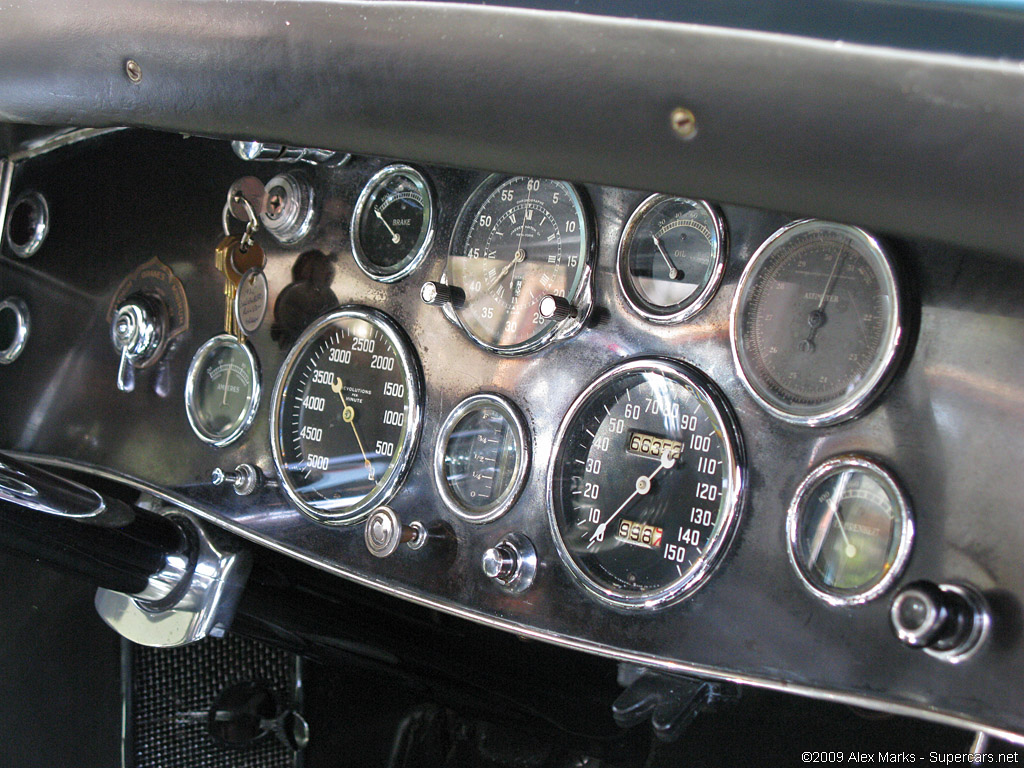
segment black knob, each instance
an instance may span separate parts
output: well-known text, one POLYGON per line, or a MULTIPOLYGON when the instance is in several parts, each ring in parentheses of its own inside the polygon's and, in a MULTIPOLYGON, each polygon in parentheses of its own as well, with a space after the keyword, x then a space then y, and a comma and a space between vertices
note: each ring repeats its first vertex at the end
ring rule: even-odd
POLYGON ((898 639, 909 647, 932 650, 936 652, 962 655, 975 646, 980 639, 980 627, 987 622, 987 616, 979 597, 965 588, 948 585, 939 585, 926 581, 918 581, 903 587, 895 596, 890 606, 889 616, 891 625, 898 639))

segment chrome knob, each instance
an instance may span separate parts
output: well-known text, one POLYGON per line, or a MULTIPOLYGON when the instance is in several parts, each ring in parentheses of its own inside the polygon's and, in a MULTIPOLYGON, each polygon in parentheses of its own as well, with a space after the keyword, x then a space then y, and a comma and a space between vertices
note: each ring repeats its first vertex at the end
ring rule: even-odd
POLYGON ((162 307, 157 300, 138 294, 129 298, 117 308, 111 325, 111 338, 115 349, 120 355, 120 363, 117 380, 118 390, 129 392, 134 389, 134 368, 141 367, 150 362, 159 351, 165 335, 165 322, 162 307))
POLYGON ((423 302, 429 305, 438 306, 449 304, 459 305, 465 301, 465 294, 460 288, 437 281, 426 281, 421 288, 420 295, 423 302))
POLYGON ((382 506, 372 512, 366 522, 364 530, 364 541, 370 553, 376 557, 384 558, 394 553, 402 543, 407 543, 410 548, 416 550, 422 548, 427 539, 427 531, 421 523, 415 522, 408 525, 402 524, 396 513, 390 507, 382 506))
POLYGON ((577 308, 564 298, 550 294, 545 296, 540 300, 539 311, 542 317, 559 321, 568 318, 575 318, 578 314, 577 308))
POLYGON ((236 494, 240 496, 250 495, 262 487, 274 487, 277 483, 267 480, 260 468, 250 464, 244 463, 237 466, 233 472, 226 472, 218 468, 214 469, 211 475, 211 484, 215 486, 230 485, 236 494))
POLYGON ((537 568, 537 558, 535 549, 529 539, 519 533, 509 533, 497 544, 484 552, 481 563, 483 573, 490 579, 494 580, 500 588, 513 593, 523 592, 531 586, 535 577, 537 568))
POLYGON ((938 585, 927 581, 918 581, 903 587, 895 596, 890 606, 889 617, 891 626, 898 639, 908 647, 926 650, 932 654, 951 661, 958 661, 976 648, 987 634, 989 615, 983 599, 973 588, 949 584, 938 585))

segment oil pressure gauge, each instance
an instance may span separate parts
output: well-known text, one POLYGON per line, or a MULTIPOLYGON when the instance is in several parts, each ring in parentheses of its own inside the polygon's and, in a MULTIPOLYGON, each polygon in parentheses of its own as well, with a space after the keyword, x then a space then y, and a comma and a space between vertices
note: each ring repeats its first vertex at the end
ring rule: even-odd
POLYGON ((652 322, 662 324, 680 322, 696 314, 710 302, 721 281, 725 267, 725 229, 719 214, 706 202, 659 194, 647 198, 629 218, 620 241, 617 263, 617 278, 624 297, 632 309, 652 322))
POLYGON ((260 400, 260 370, 256 357, 248 345, 230 334, 222 334, 209 339, 195 354, 188 372, 185 391, 186 413, 192 429, 201 440, 216 447, 223 447, 235 441, 252 425, 260 400))

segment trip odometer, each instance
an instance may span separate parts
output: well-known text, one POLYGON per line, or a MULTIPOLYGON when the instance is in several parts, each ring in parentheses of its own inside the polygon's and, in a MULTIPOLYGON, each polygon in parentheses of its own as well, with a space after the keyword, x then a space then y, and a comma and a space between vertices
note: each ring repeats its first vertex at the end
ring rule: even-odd
POLYGON ((275 388, 271 430, 274 459, 285 490, 301 511, 321 522, 343 525, 356 522, 392 496, 404 476, 418 441, 421 421, 422 376, 419 363, 404 333, 387 315, 366 307, 344 307, 321 318, 303 333, 283 364, 275 388))
POLYGON ((591 593, 606 602, 624 608, 654 608, 685 597, 702 584, 724 552, 734 530, 742 496, 742 454, 738 431, 724 398, 702 373, 680 362, 658 359, 638 359, 621 364, 598 378, 576 399, 559 430, 549 475, 548 498, 551 523, 560 554, 571 571, 591 593))

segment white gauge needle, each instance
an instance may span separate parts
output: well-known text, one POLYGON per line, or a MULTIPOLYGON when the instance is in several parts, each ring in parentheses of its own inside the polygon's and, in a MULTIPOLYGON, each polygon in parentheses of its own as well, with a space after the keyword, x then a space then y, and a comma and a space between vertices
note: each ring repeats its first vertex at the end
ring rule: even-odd
POLYGON ((673 264, 657 235, 652 234, 652 239, 655 244, 657 249, 665 261, 669 269, 669 279, 674 280, 680 277, 680 273, 673 264))
POLYGON ((391 235, 392 242, 397 245, 400 241, 400 235, 393 230, 377 207, 373 207, 373 210, 378 219, 383 223, 391 235))
POLYGON ((222 406, 226 406, 226 402, 228 393, 228 388, 230 379, 231 369, 230 363, 227 367, 227 371, 225 375, 224 384, 224 393, 222 401, 222 406))
POLYGON ((808 315, 808 323, 810 327, 809 335, 800 345, 801 350, 807 352, 813 352, 815 347, 814 340, 817 332, 824 324, 827 319, 824 308, 833 290, 844 263, 848 244, 844 244, 843 249, 837 257, 821 296, 818 306, 808 315))
POLYGON ((343 420, 349 423, 356 438, 358 446, 362 455, 364 463, 368 471, 368 478, 370 482, 375 482, 375 473, 371 463, 367 457, 359 434, 354 424, 354 409, 348 406, 343 393, 343 379, 337 378, 331 386, 332 391, 339 395, 341 399, 343 407, 343 420))
POLYGON ((619 506, 608 519, 598 525, 590 537, 588 549, 603 538, 607 527, 632 501, 637 495, 645 495, 650 492, 651 482, 658 473, 665 469, 670 469, 677 463, 676 459, 669 458, 669 449, 662 454, 658 467, 650 474, 641 476, 636 480, 635 489, 619 506))
POLYGON ((489 292, 502 281, 509 272, 514 268, 516 264, 520 263, 526 259, 526 253, 520 247, 516 252, 512 260, 508 263, 488 286, 487 290, 489 292))

